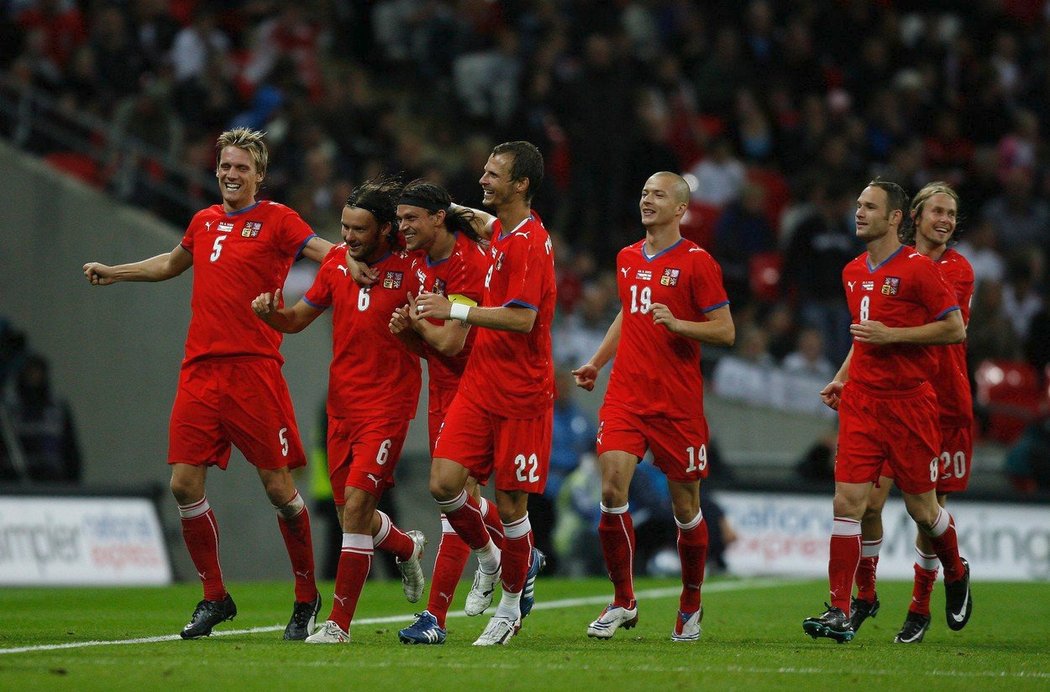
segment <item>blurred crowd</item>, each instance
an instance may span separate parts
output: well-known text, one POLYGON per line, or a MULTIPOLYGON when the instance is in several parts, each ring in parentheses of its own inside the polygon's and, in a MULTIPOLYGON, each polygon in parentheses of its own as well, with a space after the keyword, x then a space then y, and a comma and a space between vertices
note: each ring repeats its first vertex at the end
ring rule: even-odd
MULTIPOLYGON (((797 0, 503 0, 229 0, 0 0, 0 68, 10 79, 50 93, 64 112, 95 115, 114 129, 88 133, 103 153, 112 141, 134 137, 206 176, 214 168, 214 136, 238 124, 267 131, 272 157, 264 193, 296 208, 320 233, 335 238, 340 210, 352 186, 382 170, 444 184, 461 204, 480 204, 479 173, 494 142, 527 138, 542 148, 549 173, 534 205, 558 239, 559 311, 555 348, 560 364, 577 365, 594 351, 617 308, 612 263, 617 249, 639 237, 637 190, 651 172, 668 169, 684 173, 694 192, 684 231, 713 252, 723 268, 738 328, 738 357, 825 376, 836 369, 850 346, 839 270, 862 249, 853 235, 855 195, 876 174, 914 191, 931 180, 947 180, 961 195, 959 246, 978 274, 968 345, 973 366, 987 359, 1027 362, 1042 377, 1050 357, 1046 259, 1050 243, 1050 171, 1042 129, 1050 119, 1050 3, 1043 0, 797 0)), ((189 217, 144 194, 137 201, 181 226, 189 217)), ((202 206, 214 201, 214 190, 173 180, 202 206)), ((43 155, 60 146, 45 137, 29 145, 43 155)), ((139 176, 164 176, 163 171, 143 160, 139 176)))

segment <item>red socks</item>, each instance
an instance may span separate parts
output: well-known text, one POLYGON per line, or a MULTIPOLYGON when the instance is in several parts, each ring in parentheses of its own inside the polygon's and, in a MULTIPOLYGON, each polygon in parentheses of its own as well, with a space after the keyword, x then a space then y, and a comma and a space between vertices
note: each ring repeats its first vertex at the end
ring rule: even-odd
POLYGON ((616 508, 607 508, 602 504, 598 532, 604 558, 610 579, 614 586, 614 606, 630 607, 636 598, 633 589, 633 562, 636 543, 632 518, 628 511, 628 505, 616 508))

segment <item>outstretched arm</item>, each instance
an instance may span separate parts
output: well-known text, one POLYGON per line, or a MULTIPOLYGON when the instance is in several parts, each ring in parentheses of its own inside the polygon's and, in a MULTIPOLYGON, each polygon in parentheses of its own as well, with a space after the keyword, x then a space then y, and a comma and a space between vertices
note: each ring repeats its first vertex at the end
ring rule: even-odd
POLYGON ((192 266, 193 256, 179 244, 170 252, 136 262, 112 266, 94 262, 83 264, 83 271, 88 281, 93 285, 106 285, 123 281, 156 282, 163 281, 176 277, 192 266))
POLYGON ((334 245, 329 241, 318 236, 313 236, 302 249, 301 254, 305 257, 318 263, 322 262, 334 245))
POLYGON ((615 354, 621 335, 623 313, 621 309, 610 326, 602 342, 587 363, 572 371, 577 386, 588 391, 593 391, 598 373, 615 354))
POLYGON ((273 293, 263 293, 253 300, 251 306, 256 315, 274 329, 284 333, 297 333, 303 330, 319 316, 323 311, 319 310, 303 300, 290 307, 279 308, 282 298, 282 292, 280 288, 273 293))

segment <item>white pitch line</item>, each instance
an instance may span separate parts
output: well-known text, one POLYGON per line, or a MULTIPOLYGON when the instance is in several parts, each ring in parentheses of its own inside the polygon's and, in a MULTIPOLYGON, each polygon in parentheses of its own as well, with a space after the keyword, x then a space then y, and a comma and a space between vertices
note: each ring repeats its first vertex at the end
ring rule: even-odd
MULTIPOLYGON (((172 641, 178 641, 182 638, 178 634, 120 640, 94 640, 57 644, 17 647, 0 649, 0 655, 42 651, 49 651, 104 646, 144 644, 172 641)), ((781 580, 743 580, 741 581, 722 581, 704 586, 704 593, 739 590, 746 588, 767 588, 794 583, 781 580)), ((534 610, 569 608, 590 605, 606 605, 609 601, 609 594, 603 595, 536 603, 534 610)), ((212 631, 212 637, 262 633, 284 630, 283 624, 250 628, 212 631)), ((398 615, 358 619, 353 622, 352 626, 380 624, 409 621, 412 617, 411 613, 398 615)), ((679 595, 681 587, 667 587, 665 588, 640 591, 636 594, 638 598, 665 598, 679 595)), ((456 612, 447 614, 448 618, 467 617, 462 612, 456 612)))

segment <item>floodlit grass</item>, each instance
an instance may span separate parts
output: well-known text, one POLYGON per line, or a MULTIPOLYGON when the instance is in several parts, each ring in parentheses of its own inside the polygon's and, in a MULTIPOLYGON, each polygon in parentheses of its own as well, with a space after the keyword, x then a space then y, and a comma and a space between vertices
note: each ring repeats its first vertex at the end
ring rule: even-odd
MULTIPOLYGON (((712 579, 705 586, 704 638, 695 644, 672 643, 669 637, 677 605, 677 583, 669 580, 639 580, 640 623, 606 642, 587 639, 585 629, 612 593, 607 580, 572 581, 540 577, 537 607, 521 632, 507 647, 471 647, 489 617, 463 618, 460 607, 468 584, 462 584, 449 623, 449 640, 444 646, 404 646, 397 641, 396 630, 412 622, 413 605, 405 604, 397 582, 368 582, 353 626, 351 645, 317 646, 280 640, 291 606, 291 584, 235 583, 230 588, 240 611, 235 621, 221 624, 211 638, 189 642, 162 638, 177 634, 200 597, 198 585, 133 589, 4 589, 0 595, 0 690, 113 689, 450 690, 676 690, 693 689, 848 688, 965 690, 984 689, 1050 689, 1050 591, 1045 584, 976 583, 974 617, 963 632, 949 632, 943 620, 943 590, 934 591, 934 621, 924 643, 914 646, 892 644, 910 597, 910 583, 889 582, 879 585, 882 610, 849 645, 811 639, 801 631, 802 618, 822 612, 827 585, 816 581, 712 579)), ((327 613, 332 584, 324 584, 322 617, 327 613)))

